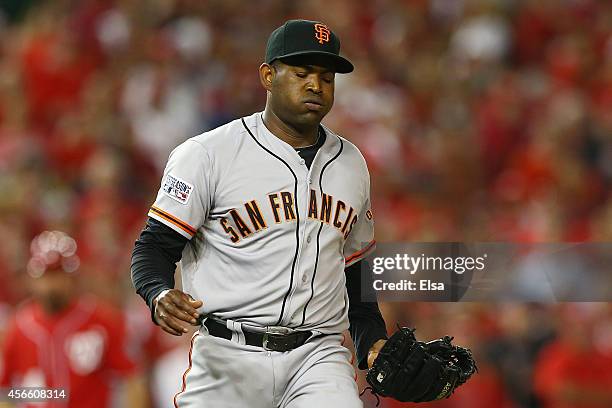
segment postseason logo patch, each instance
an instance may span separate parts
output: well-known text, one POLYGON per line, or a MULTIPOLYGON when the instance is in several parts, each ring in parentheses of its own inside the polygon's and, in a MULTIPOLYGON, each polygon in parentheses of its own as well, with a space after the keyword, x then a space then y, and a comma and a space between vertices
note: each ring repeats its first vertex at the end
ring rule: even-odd
POLYGON ((170 174, 168 174, 165 179, 163 184, 162 189, 166 195, 182 204, 186 204, 188 200, 193 189, 193 185, 192 185, 177 177, 170 174))

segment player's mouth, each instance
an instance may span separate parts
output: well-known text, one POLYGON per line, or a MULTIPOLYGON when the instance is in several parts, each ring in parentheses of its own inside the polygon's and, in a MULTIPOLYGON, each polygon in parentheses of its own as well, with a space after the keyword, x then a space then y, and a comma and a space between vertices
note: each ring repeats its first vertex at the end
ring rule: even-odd
POLYGON ((308 110, 316 111, 320 111, 322 110, 324 106, 322 102, 318 100, 314 99, 309 99, 304 101, 305 105, 308 110))

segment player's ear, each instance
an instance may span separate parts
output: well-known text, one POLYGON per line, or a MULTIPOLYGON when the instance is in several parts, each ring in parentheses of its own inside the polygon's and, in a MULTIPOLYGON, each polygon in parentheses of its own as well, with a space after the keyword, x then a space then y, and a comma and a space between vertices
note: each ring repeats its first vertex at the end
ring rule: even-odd
POLYGON ((267 91, 271 91, 272 87, 272 82, 274 74, 274 69, 271 65, 263 62, 259 68, 260 81, 262 85, 267 91))

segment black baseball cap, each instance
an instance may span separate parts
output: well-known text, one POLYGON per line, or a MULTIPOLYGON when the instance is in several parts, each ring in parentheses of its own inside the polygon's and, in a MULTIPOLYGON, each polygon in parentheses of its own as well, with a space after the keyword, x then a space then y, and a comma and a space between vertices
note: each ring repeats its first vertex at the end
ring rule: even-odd
POLYGON ((303 20, 289 20, 272 32, 267 42, 265 62, 269 64, 278 59, 284 59, 300 56, 301 61, 308 61, 308 56, 312 56, 315 61, 322 62, 333 69, 336 73, 347 73, 352 72, 354 68, 351 62, 345 58, 339 55, 340 49, 340 40, 325 24, 317 21, 303 20))

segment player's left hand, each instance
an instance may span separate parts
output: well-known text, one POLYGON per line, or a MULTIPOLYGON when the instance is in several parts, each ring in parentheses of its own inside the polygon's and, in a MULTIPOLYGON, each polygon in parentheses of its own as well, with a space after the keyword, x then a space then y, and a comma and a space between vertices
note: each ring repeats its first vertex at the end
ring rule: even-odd
POLYGON ((401 328, 378 348, 379 341, 373 346, 368 357, 368 363, 371 367, 367 374, 366 379, 375 395, 390 397, 402 402, 420 402, 436 400, 450 397, 456 388, 462 385, 477 371, 476 364, 469 349, 452 344, 452 337, 447 336, 443 338, 425 343, 417 340, 414 335, 414 329, 401 328))
POLYGON ((370 349, 368 353, 367 362, 368 368, 371 368, 382 347, 383 347, 387 340, 383 339, 382 339, 375 342, 370 349))

